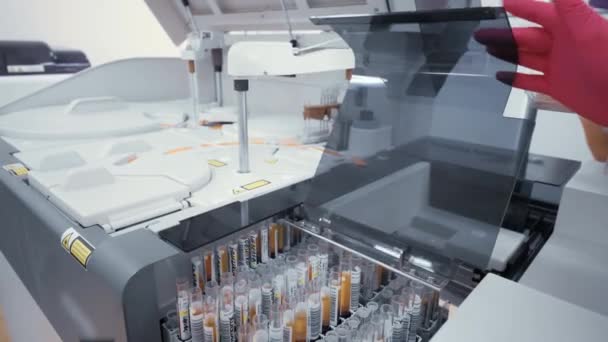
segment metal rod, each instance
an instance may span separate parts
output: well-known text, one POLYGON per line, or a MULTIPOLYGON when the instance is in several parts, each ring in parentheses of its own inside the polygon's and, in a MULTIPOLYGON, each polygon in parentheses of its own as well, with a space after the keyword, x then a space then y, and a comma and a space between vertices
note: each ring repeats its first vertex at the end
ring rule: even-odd
POLYGON ((239 173, 250 173, 249 158, 248 135, 248 114, 247 91, 237 91, 239 102, 238 132, 239 140, 239 173))
POLYGON ((397 274, 406 278, 422 284, 436 291, 441 291, 446 284, 432 284, 427 281, 423 280, 392 266, 378 260, 370 257, 364 254, 353 249, 338 243, 335 241, 319 234, 315 233, 308 229, 294 222, 285 219, 281 219, 280 222, 298 229, 304 232, 321 240, 325 241, 342 249, 381 266, 397 274))
POLYGON ((218 106, 222 107, 223 105, 223 92, 222 77, 222 73, 217 71, 214 73, 215 83, 215 87, 216 101, 218 105, 218 106))
POLYGON ((199 106, 199 86, 197 77, 196 66, 196 62, 192 60, 188 61, 188 65, 190 77, 191 98, 192 104, 192 112, 188 120, 188 127, 192 128, 198 126, 199 106))

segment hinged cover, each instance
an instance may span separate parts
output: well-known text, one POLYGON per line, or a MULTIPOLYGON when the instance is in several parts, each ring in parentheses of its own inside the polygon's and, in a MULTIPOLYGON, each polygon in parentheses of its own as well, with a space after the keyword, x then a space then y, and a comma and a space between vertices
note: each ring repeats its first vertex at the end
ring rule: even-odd
POLYGON ((353 82, 335 121, 334 129, 316 173, 305 205, 313 215, 310 219, 317 222, 323 218, 330 223, 329 228, 344 234, 358 234, 357 239, 369 244, 379 241, 389 241, 409 253, 416 248, 486 269, 493 253, 496 240, 531 138, 533 121, 503 117, 511 88, 496 80, 497 71, 515 71, 516 67, 493 57, 474 39, 475 33, 485 29, 502 30, 507 38, 512 35, 505 11, 501 8, 477 8, 389 14, 368 16, 312 18, 316 24, 332 26, 355 52, 357 82, 353 82))

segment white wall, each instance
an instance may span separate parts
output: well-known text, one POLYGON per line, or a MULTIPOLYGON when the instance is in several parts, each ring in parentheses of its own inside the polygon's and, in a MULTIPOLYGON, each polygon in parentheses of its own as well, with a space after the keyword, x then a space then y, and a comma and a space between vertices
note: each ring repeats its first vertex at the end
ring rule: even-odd
POLYGON ((142 0, 0 0, 0 40, 42 40, 52 45, 76 48, 85 51, 93 64, 100 64, 116 59, 139 56, 177 56, 178 52, 168 37, 142 0))

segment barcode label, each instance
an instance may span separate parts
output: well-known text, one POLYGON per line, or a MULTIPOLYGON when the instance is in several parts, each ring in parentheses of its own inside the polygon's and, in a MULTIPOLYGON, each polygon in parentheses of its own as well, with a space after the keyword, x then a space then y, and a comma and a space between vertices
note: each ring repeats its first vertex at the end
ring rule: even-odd
POLYGON ((234 311, 222 311, 220 314, 220 342, 236 342, 236 327, 234 317, 234 311))
POLYGON ((192 342, 204 342, 204 325, 203 320, 204 316, 202 313, 198 315, 190 315, 191 331, 192 338, 192 342))
POLYGON ((420 318, 421 301, 420 296, 416 295, 412 306, 409 312, 410 319, 408 333, 409 331, 408 342, 416 342, 416 335, 419 324, 420 318))
POLYGON ((270 313, 273 301, 273 296, 274 298, 272 287, 270 286, 265 285, 262 289, 262 313, 267 316, 265 317, 270 317, 270 313))
POLYGON ((178 296, 177 303, 177 309, 179 321, 179 335, 182 340, 188 340, 191 336, 191 332, 189 312, 189 302, 188 297, 178 296))
POLYGON ((288 326, 285 326, 283 330, 283 342, 292 342, 293 336, 293 332, 292 327, 288 326))
POLYGON ((204 280, 202 260, 198 259, 194 259, 192 263, 192 273, 193 287, 198 288, 202 290, 204 289, 204 280))
POLYGON ((351 287, 350 310, 355 311, 358 307, 360 299, 360 287, 361 275, 361 271, 360 267, 356 266, 351 270, 351 287))
POLYGON ((339 307, 340 287, 335 285, 330 287, 330 325, 334 327, 338 325, 339 321, 338 317, 339 307))
POLYGON ((214 338, 214 329, 213 327, 205 326, 204 329, 204 342, 216 342, 214 338))
POLYGON ((310 279, 312 280, 316 280, 319 275, 320 266, 319 259, 318 257, 313 255, 308 258, 310 273, 310 279))
POLYGON ((307 317, 308 325, 308 334, 309 340, 315 340, 320 335, 321 331, 321 306, 320 302, 312 300, 309 299, 308 306, 308 313, 307 317))
POLYGON ((319 271, 322 281, 322 283, 325 283, 325 279, 327 278, 328 272, 329 258, 328 254, 320 254, 319 257, 319 271))
POLYGON ((269 244, 268 237, 268 228, 263 228, 261 231, 261 236, 260 240, 261 246, 261 254, 260 259, 262 263, 267 263, 268 261, 268 253, 269 255, 268 246, 268 242, 269 244))
POLYGON ((287 292, 286 290, 287 295, 291 298, 295 298, 297 289, 298 287, 298 275, 296 270, 290 269, 288 270, 287 271, 287 292))
POLYGON ((249 256, 250 258, 249 241, 247 237, 240 237, 238 241, 238 245, 239 265, 248 266, 249 266, 250 263, 249 256))
POLYGON ((406 332, 402 323, 398 321, 393 322, 392 332, 393 330, 392 339, 395 342, 404 342, 406 341, 404 332, 406 332))
POLYGON ((249 236, 249 266, 253 269, 257 268, 258 258, 257 252, 258 248, 258 235, 256 232, 252 232, 249 236))
POLYGON ((230 266, 233 274, 236 275, 237 269, 239 264, 238 249, 238 244, 234 243, 230 243, 228 247, 229 251, 230 266))
POLYGON ((279 328, 271 327, 270 330, 270 337, 269 341, 272 342, 283 342, 283 330, 280 326, 279 328))

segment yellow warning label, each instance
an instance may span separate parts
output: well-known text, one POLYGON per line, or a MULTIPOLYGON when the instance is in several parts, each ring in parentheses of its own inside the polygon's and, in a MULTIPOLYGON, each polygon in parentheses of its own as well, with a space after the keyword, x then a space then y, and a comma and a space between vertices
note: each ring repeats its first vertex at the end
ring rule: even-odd
POLYGON ((62 242, 61 242, 64 249, 69 250, 70 243, 73 233, 68 233, 70 234, 64 235, 66 236, 62 238, 62 242))
POLYGON ((82 237, 78 237, 71 245, 70 252, 82 265, 86 267, 89 258, 92 252, 91 248, 82 237))
POLYGON ((20 163, 15 163, 17 164, 12 164, 4 165, 3 168, 10 173, 15 176, 23 176, 27 175, 29 171, 24 165, 20 163))
POLYGON ((227 164, 218 160, 212 159, 213 160, 208 160, 208 164, 211 166, 216 167, 222 167, 227 165, 227 164))
POLYGON ((259 180, 242 186, 240 186, 244 189, 249 191, 254 190, 259 188, 270 184, 270 182, 266 180, 259 180))
POLYGON ((82 266, 86 268, 88 262, 91 255, 94 250, 94 247, 78 233, 75 229, 70 227, 62 234, 61 239, 61 243, 62 247, 78 261, 82 266))

